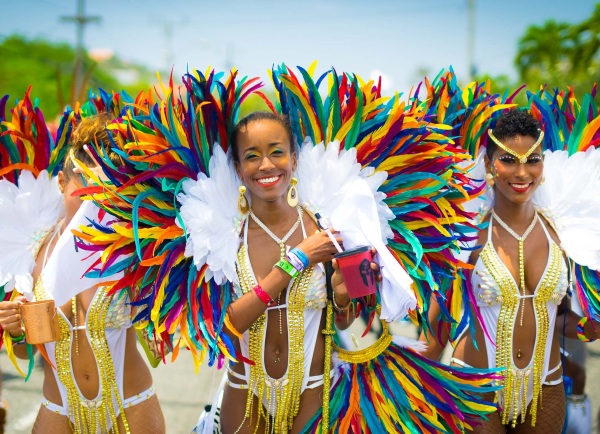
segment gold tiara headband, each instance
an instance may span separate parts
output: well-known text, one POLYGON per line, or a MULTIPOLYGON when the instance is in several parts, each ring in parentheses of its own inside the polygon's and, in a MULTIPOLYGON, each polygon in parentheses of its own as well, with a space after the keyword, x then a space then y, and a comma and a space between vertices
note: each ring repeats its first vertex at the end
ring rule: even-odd
POLYGON ((74 168, 80 168, 80 166, 75 157, 75 156, 73 148, 72 146, 71 149, 69 151, 69 157, 72 163, 74 168))
POLYGON ((528 157, 532 154, 536 147, 540 144, 544 137, 544 133, 542 130, 538 130, 540 134, 537 140, 528 151, 524 154, 520 154, 506 146, 495 137, 491 128, 487 131, 489 136, 496 145, 506 152, 517 158, 520 163, 525 164, 527 161, 528 157))

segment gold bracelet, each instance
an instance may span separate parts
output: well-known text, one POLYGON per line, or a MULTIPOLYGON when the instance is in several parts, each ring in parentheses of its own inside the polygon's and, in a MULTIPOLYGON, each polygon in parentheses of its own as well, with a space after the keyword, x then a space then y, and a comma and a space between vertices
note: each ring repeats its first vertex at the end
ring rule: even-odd
POLYGON ((332 297, 333 305, 336 311, 342 313, 340 312, 345 312, 349 309, 352 304, 350 297, 348 302, 345 306, 341 307, 337 305, 335 298, 335 292, 332 297))

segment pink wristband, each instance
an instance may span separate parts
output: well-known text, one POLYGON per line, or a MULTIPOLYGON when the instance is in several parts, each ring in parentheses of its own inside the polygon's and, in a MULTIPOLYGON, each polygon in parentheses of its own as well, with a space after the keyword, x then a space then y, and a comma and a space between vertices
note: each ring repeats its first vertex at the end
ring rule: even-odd
POLYGON ((273 305, 275 301, 265 292, 259 284, 256 284, 252 289, 252 290, 265 305, 269 306, 273 305))

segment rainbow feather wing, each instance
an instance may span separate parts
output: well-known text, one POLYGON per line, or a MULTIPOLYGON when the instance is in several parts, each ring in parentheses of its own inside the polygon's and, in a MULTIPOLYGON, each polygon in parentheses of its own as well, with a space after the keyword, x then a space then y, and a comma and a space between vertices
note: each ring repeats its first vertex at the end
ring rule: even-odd
MULTIPOLYGON (((600 142, 600 113, 594 99, 596 87, 590 93, 584 95, 580 103, 575 95, 574 88, 570 87, 562 91, 556 89, 552 91, 542 88, 537 92, 528 94, 531 112, 542 125, 545 132, 544 148, 553 154, 546 154, 547 162, 560 157, 559 153, 565 150, 569 158, 561 163, 557 169, 563 168, 563 173, 557 172, 550 166, 548 176, 550 183, 555 182, 551 190, 545 185, 539 189, 538 205, 544 207, 551 203, 552 212, 548 216, 555 224, 558 218, 561 223, 557 229, 559 236, 568 238, 575 228, 567 227, 570 233, 565 236, 565 227, 574 221, 567 214, 576 219, 576 224, 583 228, 586 223, 591 225, 587 240, 592 235, 597 224, 592 222, 598 214, 595 197, 598 180, 597 155, 600 142), (581 179, 586 185, 574 185, 570 193, 560 195, 561 203, 556 203, 554 197, 560 194, 565 177, 581 179), (583 222, 581 216, 590 216, 592 221, 583 222), (564 168, 571 166, 575 172, 567 173, 564 168), (574 165, 580 161, 579 171, 574 165), (576 206, 568 205, 577 202, 576 206)), ((570 256, 575 256, 587 265, 575 263, 575 291, 586 317, 600 321, 600 297, 599 293, 600 271, 595 264, 590 268, 579 252, 569 249, 586 243, 574 243, 568 239, 563 241, 563 247, 570 256)))
POLYGON ((194 259, 186 254, 187 235, 179 212, 178 195, 183 192, 183 181, 197 179, 198 174, 210 175, 209 160, 216 146, 227 151, 228 138, 235 123, 241 102, 261 85, 256 79, 235 81, 236 73, 232 72, 223 81, 223 75, 209 70, 205 75, 197 71, 185 76, 183 82, 188 92, 181 98, 175 98, 172 79, 167 88, 163 88, 164 99, 150 105, 151 98, 147 97, 137 113, 131 113, 109 127, 117 132, 113 147, 122 157, 124 164, 118 168, 112 167, 106 159, 102 160, 103 169, 113 184, 88 187, 85 192, 107 212, 119 219, 109 227, 81 228, 81 238, 95 249, 104 249, 102 261, 97 265, 95 273, 104 273, 125 270, 125 277, 112 290, 129 290, 136 310, 135 321, 138 327, 145 327, 176 353, 178 346, 174 336, 177 329, 181 330, 181 339, 192 351, 197 367, 207 354, 210 364, 234 357, 234 349, 230 338, 223 331, 232 290, 229 281, 219 285, 207 274, 207 264, 194 265, 194 259))
MULTIPOLYGON (((378 191, 392 215, 388 217, 391 234, 387 241, 388 249, 413 279, 419 320, 426 324, 430 298, 434 294, 441 298, 452 295, 449 289, 460 285, 446 285, 447 281, 456 282, 459 269, 465 266, 455 256, 460 243, 473 237, 478 229, 470 222, 473 216, 464 210, 463 205, 481 193, 481 188, 474 185, 467 172, 468 153, 455 145, 447 135, 448 127, 429 122, 430 115, 420 103, 402 101, 398 95, 388 98, 382 96, 378 85, 348 74, 338 75, 332 70, 313 80, 310 74, 301 69, 302 81, 288 68, 281 66, 272 71, 272 75, 279 97, 281 111, 290 117, 297 139, 310 138, 303 146, 315 145, 315 149, 322 149, 320 142, 328 142, 327 150, 323 150, 321 160, 327 160, 330 147, 338 144, 340 158, 346 158, 348 149, 355 152, 356 160, 366 173, 376 174, 384 172, 388 175, 378 191), (319 91, 319 85, 326 82, 330 85, 324 99, 319 91)), ((461 432, 485 413, 496 411, 496 406, 482 402, 477 393, 493 389, 491 372, 469 372, 436 364, 422 358, 415 353, 392 343, 382 354, 364 363, 346 365, 332 390, 330 410, 330 432, 461 432)), ((357 311, 366 310, 372 315, 377 311, 377 302, 373 298, 360 301, 357 311)), ((303 432, 319 432, 319 413, 303 432)), ((460 307, 453 306, 452 312, 444 312, 448 318, 461 318, 460 307)), ((456 321, 457 334, 467 323, 456 321)), ((335 182, 325 188, 334 188, 335 182)))
MULTIPOLYGON (((463 210, 463 204, 481 192, 481 187, 475 187, 464 168, 469 157, 465 151, 453 145, 448 136, 448 127, 431 123, 432 109, 419 102, 405 103, 397 95, 390 98, 382 96, 379 86, 372 82, 365 83, 357 76, 329 71, 315 79, 307 71, 300 69, 302 81, 288 68, 280 65, 271 72, 278 93, 282 112, 290 117, 298 140, 309 136, 314 143, 338 141, 340 150, 355 149, 357 161, 365 168, 387 172, 387 179, 378 190, 385 195, 385 202, 395 217, 389 222, 394 236, 388 240, 388 247, 415 281, 419 319, 427 324, 426 314, 431 294, 444 298, 442 286, 446 279, 452 279, 464 264, 454 258, 460 242, 471 239, 477 229, 470 222, 471 215, 463 210), (327 95, 322 98, 319 88, 324 83, 328 84, 327 95)), ((445 115, 457 124, 460 119, 447 110, 445 115)), ((453 312, 454 318, 460 318, 459 312, 453 312)), ((482 117, 473 115, 478 123, 482 117)))
POLYGON ((20 170, 28 170, 36 176, 43 170, 47 170, 50 176, 54 176, 58 172, 66 147, 66 141, 71 131, 73 119, 73 113, 68 107, 61 118, 56 137, 52 132, 47 124, 44 116, 37 104, 37 100, 32 101, 30 87, 22 100, 18 101, 15 107, 10 110, 10 118, 6 113, 6 104, 9 96, 4 96, 0 101, 0 175, 17 186, 20 170))
POLYGON ((595 86, 590 93, 584 95, 580 104, 576 97, 572 86, 563 91, 556 89, 552 92, 542 87, 537 93, 528 93, 530 109, 535 118, 541 123, 545 132, 544 149, 552 151, 565 150, 571 155, 577 152, 583 152, 590 148, 597 148, 600 144, 600 113, 594 99, 596 92, 595 86))
MULTIPOLYGON (((487 129, 493 127, 499 115, 505 110, 516 106, 513 101, 522 88, 509 95, 508 93, 501 95, 491 93, 491 83, 487 81, 481 83, 473 82, 461 89, 452 69, 442 72, 431 82, 425 79, 425 97, 421 99, 414 97, 413 104, 425 113, 426 118, 446 126, 446 135, 453 140, 454 146, 467 152, 472 159, 459 166, 470 171, 459 176, 468 177, 465 181, 470 189, 469 196, 476 199, 461 202, 461 208, 466 211, 463 216, 474 222, 479 210, 484 204, 481 194, 489 196, 480 174, 478 175, 480 156, 487 145, 487 129)), ((442 296, 438 296, 438 302, 442 308, 442 317, 451 318, 450 322, 440 322, 438 330, 433 331, 440 336, 445 326, 452 343, 468 325, 473 331, 473 321, 470 308, 470 294, 465 284, 464 271, 472 267, 463 263, 454 280, 444 277, 441 286, 447 288, 442 296)), ((468 252, 474 248, 480 227, 470 223, 461 229, 463 236, 459 242, 461 253, 456 249, 454 253, 461 256, 462 261, 467 261, 468 252)))

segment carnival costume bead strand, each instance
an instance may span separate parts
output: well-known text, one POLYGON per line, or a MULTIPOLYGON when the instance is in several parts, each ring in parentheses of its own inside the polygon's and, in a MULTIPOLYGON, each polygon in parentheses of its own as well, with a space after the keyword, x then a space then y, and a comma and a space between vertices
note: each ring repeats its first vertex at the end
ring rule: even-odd
MULTIPOLYGON (((301 222, 302 221, 303 211, 302 207, 296 205, 296 209, 298 213, 298 218, 294 224, 282 239, 278 237, 255 215, 251 209, 250 209, 249 213, 252 220, 272 238, 280 247, 280 261, 285 260, 286 251, 285 244, 297 229, 301 222)), ((280 306, 278 309, 279 319, 279 332, 281 336, 283 334, 282 325, 282 310, 280 306)), ((277 305, 281 306, 281 293, 279 293, 277 299, 277 305)))
POLYGON ((332 302, 328 300, 326 308, 326 327, 322 331, 325 340, 324 357, 324 364, 323 389, 322 393, 323 399, 322 405, 321 432, 324 433, 329 433, 330 394, 331 384, 331 376, 329 375, 332 357, 333 336, 335 332, 333 328, 333 311, 332 302))
POLYGON ((537 130, 539 131, 539 135, 535 143, 530 147, 526 153, 520 154, 513 150, 508 147, 495 137, 492 129, 488 129, 488 135, 497 146, 504 151, 513 156, 522 164, 526 164, 529 157, 533 152, 541 143, 544 137, 544 132, 541 130, 537 130))
MULTIPOLYGON (((523 235, 519 237, 492 209, 492 216, 508 233, 518 241, 519 267, 520 285, 522 298, 526 295, 525 275, 524 258, 524 242, 534 228, 538 220, 538 215, 536 210, 534 213, 534 217, 531 223, 523 235)), ((520 301, 521 307, 520 326, 524 325, 523 324, 524 305, 525 305, 524 299, 520 301)))
POLYGON ((536 424, 537 408, 542 389, 544 361, 544 355, 549 328, 549 320, 547 306, 548 301, 552 299, 554 290, 560 279, 563 258, 560 248, 553 243, 550 254, 550 263, 535 295, 534 302, 534 311, 537 336, 533 353, 533 365, 521 370, 515 366, 512 358, 513 346, 513 332, 519 304, 518 291, 510 274, 493 249, 493 244, 488 242, 481 253, 480 257, 485 266, 489 271, 501 290, 503 301, 498 319, 496 338, 496 367, 505 368, 504 377, 502 381, 504 388, 497 393, 497 401, 499 393, 503 395, 502 409, 502 424, 512 423, 515 428, 517 420, 519 403, 521 408, 521 424, 526 420, 526 392, 531 376, 533 376, 533 397, 530 407, 532 418, 532 427, 536 424))
MULTIPOLYGON (((285 433, 289 431, 299 410, 301 389, 304 375, 304 299, 313 269, 309 267, 301 272, 292 282, 289 294, 287 314, 288 324, 288 365, 287 374, 279 379, 267 379, 263 363, 263 341, 266 329, 267 317, 266 313, 262 314, 249 329, 249 357, 254 363, 250 368, 250 378, 248 384, 248 394, 244 419, 238 430, 242 427, 247 420, 252 420, 253 389, 260 401, 266 392, 268 409, 275 413, 272 421, 262 405, 258 405, 258 417, 264 418, 266 422, 266 432, 285 433)), ((250 268, 250 263, 246 248, 243 244, 238 253, 238 273, 241 288, 243 293, 250 291, 255 284, 250 268)))
POLYGON ((73 316, 74 332, 75 347, 75 351, 76 355, 79 355, 79 347, 78 342, 79 344, 78 335, 78 325, 77 304, 76 296, 71 299, 71 308, 73 316))

